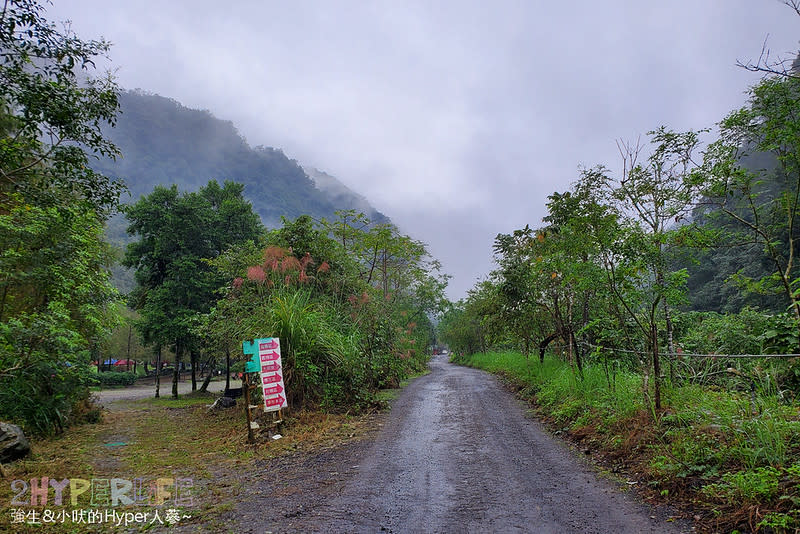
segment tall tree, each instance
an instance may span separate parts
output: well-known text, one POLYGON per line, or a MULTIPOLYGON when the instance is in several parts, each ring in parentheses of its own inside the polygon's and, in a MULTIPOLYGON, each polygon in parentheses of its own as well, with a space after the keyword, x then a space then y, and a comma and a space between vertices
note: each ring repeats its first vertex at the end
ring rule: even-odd
POLYGON ((102 241, 102 221, 113 210, 123 186, 89 170, 89 154, 116 155, 116 148, 102 136, 101 125, 113 122, 117 108, 117 87, 109 76, 97 79, 77 74, 94 68, 94 60, 109 50, 108 42, 81 40, 69 30, 60 31, 44 18, 44 7, 32 0, 5 0, 0 11, 0 413, 43 432, 61 428, 69 419, 72 403, 88 394, 90 358, 99 356, 98 350, 114 321, 113 306, 108 305, 116 298, 106 270, 111 256, 102 241))
MULTIPOLYGON (((696 192, 689 177, 696 166, 692 156, 699 142, 697 132, 677 133, 662 127, 650 133, 653 150, 644 160, 640 159, 643 147, 639 145, 620 144, 620 151, 623 161, 623 173, 613 192, 629 215, 635 230, 631 235, 636 245, 627 249, 632 254, 636 252, 641 266, 651 274, 653 279, 643 314, 631 313, 647 339, 652 358, 655 408, 661 410, 661 387, 662 377, 658 327, 659 305, 663 311, 666 323, 668 351, 674 354, 673 331, 670 306, 675 302, 681 277, 672 276, 668 272, 665 249, 669 245, 670 225, 686 217, 693 206, 696 192)), ((633 312, 628 303, 624 305, 633 312)))
POLYGON ((800 326, 800 270, 796 264, 800 243, 800 132, 800 117, 797 112, 800 107, 800 79, 790 77, 767 78, 751 90, 749 104, 731 114, 720 123, 720 139, 706 150, 703 168, 695 174, 696 181, 703 189, 705 206, 719 211, 731 222, 729 240, 760 245, 772 268, 770 274, 756 278, 739 277, 745 286, 753 291, 782 293, 800 326), (753 164, 766 154, 771 156, 769 165, 753 164))
POLYGON ((133 306, 140 310, 142 318, 139 325, 144 338, 159 346, 174 345, 176 355, 172 394, 177 399, 181 361, 186 350, 192 357, 193 390, 197 388, 195 373, 197 348, 196 329, 201 314, 209 312, 215 300, 215 291, 226 283, 206 261, 217 257, 231 246, 256 240, 262 232, 261 224, 248 203, 242 197, 243 186, 227 181, 222 187, 214 180, 197 192, 180 194, 175 185, 169 188, 158 186, 152 192, 124 210, 130 222, 128 233, 139 236, 139 240, 129 244, 124 261, 125 265, 136 269, 137 288, 131 295, 133 306))

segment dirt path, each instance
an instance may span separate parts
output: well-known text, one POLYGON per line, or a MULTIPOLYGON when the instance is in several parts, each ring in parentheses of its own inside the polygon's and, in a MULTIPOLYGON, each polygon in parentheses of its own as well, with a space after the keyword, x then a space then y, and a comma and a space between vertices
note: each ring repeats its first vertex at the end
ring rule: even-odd
POLYGON ((262 468, 232 517, 242 532, 457 532, 618 533, 681 532, 681 528, 642 505, 615 484, 598 478, 572 451, 543 431, 539 424, 525 417, 523 408, 492 376, 480 371, 454 366, 441 356, 431 362, 432 374, 416 379, 395 402, 375 440, 348 444, 337 449, 278 458, 262 468))

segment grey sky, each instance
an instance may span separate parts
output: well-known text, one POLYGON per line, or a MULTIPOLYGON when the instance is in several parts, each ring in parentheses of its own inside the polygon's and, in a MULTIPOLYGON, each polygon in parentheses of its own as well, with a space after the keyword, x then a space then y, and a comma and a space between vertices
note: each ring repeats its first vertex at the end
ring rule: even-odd
POLYGON ((110 55, 121 86, 155 92, 232 121, 251 144, 281 147, 289 157, 332 174, 363 195, 411 235, 423 241, 454 277, 448 294, 458 299, 491 269, 491 246, 496 233, 541 224, 547 194, 570 187, 580 165, 619 167, 615 139, 633 139, 663 124, 674 129, 708 128, 745 102, 745 90, 759 77, 735 66, 736 60, 756 59, 766 38, 773 55, 793 55, 798 49, 800 18, 776 0, 571 1, 402 0, 378 2, 313 1, 99 0, 55 0, 47 15, 54 20, 70 19, 81 38, 104 37, 115 44, 110 55))

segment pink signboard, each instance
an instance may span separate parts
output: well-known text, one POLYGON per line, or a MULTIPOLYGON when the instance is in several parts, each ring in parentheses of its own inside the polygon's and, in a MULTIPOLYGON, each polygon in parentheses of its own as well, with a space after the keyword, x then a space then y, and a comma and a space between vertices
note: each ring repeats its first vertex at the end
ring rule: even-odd
POLYGON ((260 372, 265 411, 276 411, 282 408, 288 407, 288 402, 284 394, 285 388, 282 372, 280 345, 279 338, 263 338, 255 340, 255 343, 258 347, 259 360, 261 364, 260 372))

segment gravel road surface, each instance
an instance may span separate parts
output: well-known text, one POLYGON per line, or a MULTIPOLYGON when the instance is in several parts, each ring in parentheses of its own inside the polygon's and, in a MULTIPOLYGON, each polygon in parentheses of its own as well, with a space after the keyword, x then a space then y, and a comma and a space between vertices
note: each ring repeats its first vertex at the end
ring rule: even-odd
MULTIPOLYGON (((155 392, 155 385, 152 383, 142 384, 138 383, 129 387, 103 390, 93 393, 100 404, 109 409, 114 409, 116 401, 127 400, 135 400, 153 397, 155 392)), ((163 398, 171 396, 172 386, 172 376, 167 377, 163 377, 160 386, 160 394, 163 398)), ((225 386, 225 379, 210 381, 207 391, 212 392, 220 392, 224 390, 225 386)), ((191 393, 191 380, 185 380, 178 383, 179 394, 191 393)), ((231 387, 240 387, 240 381, 231 380, 231 387)), ((201 385, 203 380, 198 380, 198 389, 201 385)))
POLYGON ((526 417, 521 404, 488 373, 449 364, 442 355, 432 361, 430 374, 413 381, 396 400, 375 440, 347 445, 340 449, 280 458, 264 466, 250 499, 242 499, 238 508, 239 530, 255 532, 342 532, 451 533, 472 532, 597 533, 670 533, 690 530, 688 526, 667 522, 665 514, 654 512, 620 489, 619 485, 599 478, 585 462, 562 442, 548 435, 538 423, 526 417))

